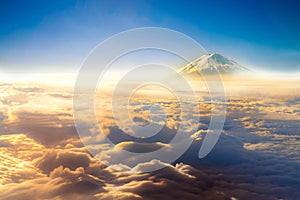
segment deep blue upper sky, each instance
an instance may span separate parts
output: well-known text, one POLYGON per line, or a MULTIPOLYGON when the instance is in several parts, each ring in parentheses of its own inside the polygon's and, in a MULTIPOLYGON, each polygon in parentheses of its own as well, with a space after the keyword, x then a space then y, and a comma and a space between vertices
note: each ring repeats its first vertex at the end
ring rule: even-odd
POLYGON ((147 26, 156 26, 174 29, 188 35, 196 40, 210 52, 218 52, 234 60, 247 67, 261 70, 286 71, 300 71, 300 1, 269 0, 221 1, 171 1, 167 0, 145 1, 139 0, 117 1, 71 1, 67 0, 39 1, 21 1, 0 1, 0 71, 8 72, 71 71, 77 70, 82 61, 93 47, 111 35, 132 28, 147 26))

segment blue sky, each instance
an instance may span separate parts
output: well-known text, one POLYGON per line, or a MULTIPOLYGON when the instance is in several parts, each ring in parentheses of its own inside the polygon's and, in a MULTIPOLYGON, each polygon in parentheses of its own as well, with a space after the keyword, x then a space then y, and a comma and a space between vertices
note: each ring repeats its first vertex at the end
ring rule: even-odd
POLYGON ((152 26, 164 27, 176 30, 186 34, 202 44, 208 52, 218 52, 234 60, 247 67, 258 70, 281 72, 300 72, 300 1, 257 0, 233 1, 167 1, 145 1, 139 0, 117 1, 62 1, 58 0, 48 1, 13 1, 0 1, 0 72, 75 72, 91 49, 106 38, 121 31, 137 27, 152 26))

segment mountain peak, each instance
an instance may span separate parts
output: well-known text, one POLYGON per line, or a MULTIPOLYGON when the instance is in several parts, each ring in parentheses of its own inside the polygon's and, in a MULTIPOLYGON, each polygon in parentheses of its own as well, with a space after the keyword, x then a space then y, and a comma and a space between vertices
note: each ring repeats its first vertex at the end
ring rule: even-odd
POLYGON ((208 55, 212 57, 213 56, 221 56, 221 55, 215 52, 213 53, 209 53, 208 55))
POLYGON ((211 54, 206 54, 195 60, 179 70, 180 73, 189 74, 197 72, 212 74, 218 73, 223 74, 229 74, 245 72, 249 72, 250 70, 240 65, 234 61, 227 58, 217 53, 209 53, 211 54))

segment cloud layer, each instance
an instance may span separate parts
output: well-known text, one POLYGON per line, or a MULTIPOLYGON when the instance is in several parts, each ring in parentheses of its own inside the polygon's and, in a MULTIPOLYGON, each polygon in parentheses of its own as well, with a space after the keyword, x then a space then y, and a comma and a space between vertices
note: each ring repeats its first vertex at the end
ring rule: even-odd
MULTIPOLYGON (((297 199, 300 195, 300 162, 299 131, 300 109, 299 98, 294 96, 266 96, 262 98, 230 96, 227 103, 227 116, 224 130, 218 143, 212 152, 204 159, 200 160, 197 155, 204 135, 209 123, 211 110, 215 107, 204 98, 199 102, 188 102, 193 111, 183 113, 190 119, 182 122, 185 132, 195 139, 188 151, 175 162, 171 164, 155 159, 144 161, 132 167, 125 165, 121 160, 113 165, 108 165, 110 156, 116 158, 118 154, 118 148, 134 151, 146 152, 165 147, 167 151, 172 149, 174 144, 168 144, 178 127, 180 120, 178 108, 178 102, 172 99, 158 99, 169 118, 168 122, 164 124, 162 115, 163 111, 158 109, 149 119, 148 104, 152 103, 141 98, 136 98, 130 109, 132 113, 132 118, 140 125, 144 125, 152 120, 157 126, 164 125, 164 129, 160 129, 159 138, 154 136, 145 143, 138 141, 119 140, 116 148, 108 149, 104 144, 97 146, 97 142, 102 141, 103 137, 98 136, 100 128, 107 134, 118 134, 121 130, 109 114, 109 102, 102 101, 102 110, 98 114, 100 127, 91 127, 83 141, 94 145, 88 150, 102 153, 94 159, 83 145, 76 132, 73 121, 72 108, 72 93, 68 90, 57 91, 48 86, 27 84, 1 85, 0 108, 1 125, 0 144, 0 199, 22 199, 26 200, 55 199, 191 199, 297 199), (162 166, 161 170, 142 174, 137 172, 148 170, 154 166, 162 166), (200 115, 200 123, 193 119, 200 115), (200 114, 196 112, 200 106, 200 114)), ((121 128, 132 136, 136 136, 134 129, 123 120, 121 128)), ((88 118, 81 124, 88 125, 88 118)))

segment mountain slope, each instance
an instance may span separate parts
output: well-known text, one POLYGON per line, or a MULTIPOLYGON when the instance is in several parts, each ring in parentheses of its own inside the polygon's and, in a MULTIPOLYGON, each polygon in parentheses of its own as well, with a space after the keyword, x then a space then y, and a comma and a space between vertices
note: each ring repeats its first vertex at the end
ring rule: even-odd
POLYGON ((246 72, 251 72, 248 69, 240 65, 234 61, 227 58, 219 54, 215 53, 211 54, 207 54, 202 56, 179 70, 179 73, 186 74, 192 74, 198 72, 212 74, 216 73, 225 74, 241 73, 246 72))

